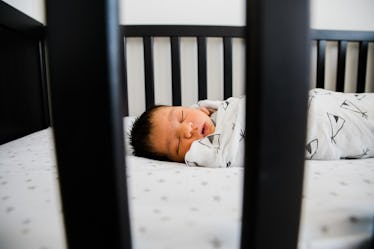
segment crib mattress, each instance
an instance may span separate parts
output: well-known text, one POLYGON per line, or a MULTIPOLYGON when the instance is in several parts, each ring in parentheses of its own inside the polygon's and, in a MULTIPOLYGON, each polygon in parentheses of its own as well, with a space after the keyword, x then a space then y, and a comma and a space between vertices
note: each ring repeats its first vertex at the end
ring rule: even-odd
MULTIPOLYGON (((242 179, 244 172, 242 168, 222 168, 218 169, 190 167, 178 163, 162 162, 127 155, 127 176, 129 187, 129 200, 133 245, 134 249, 199 248, 239 248, 240 240, 242 179)), ((58 182, 51 129, 47 129, 0 146, 0 248, 13 249, 61 249, 66 248, 62 214, 58 188, 58 182)), ((299 249, 314 248, 357 248, 368 242, 373 230, 374 198, 374 158, 361 160, 317 161, 307 161, 305 167, 304 193, 299 244, 299 249)))

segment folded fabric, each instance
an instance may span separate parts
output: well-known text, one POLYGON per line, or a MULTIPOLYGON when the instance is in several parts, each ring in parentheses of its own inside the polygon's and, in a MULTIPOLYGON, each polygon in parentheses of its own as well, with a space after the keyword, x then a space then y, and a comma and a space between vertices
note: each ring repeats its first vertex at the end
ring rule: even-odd
POLYGON ((211 108, 216 109, 215 118, 216 128, 214 133, 206 137, 192 143, 190 150, 185 154, 185 161, 188 166, 219 167, 228 167, 243 166, 244 145, 245 133, 245 96, 241 97, 231 97, 224 101, 217 101, 207 100, 199 101, 196 106, 211 108))
POLYGON ((323 89, 313 89, 309 91, 308 112, 308 123, 306 145, 306 159, 317 159, 326 160, 350 158, 366 158, 374 156, 374 93, 347 93, 335 92, 323 89))
MULTIPOLYGON (((308 110, 308 122, 305 152, 305 159, 335 160, 352 158, 363 158, 374 157, 374 93, 364 93, 360 94, 335 92, 323 89, 313 89, 309 91, 308 110)), ((190 150, 186 153, 185 160, 186 164, 190 166, 220 167, 243 166, 244 162, 245 117, 245 97, 232 97, 223 101, 202 100, 197 103, 195 107, 205 107, 218 110, 215 115, 216 128, 215 133, 192 143, 190 150)))

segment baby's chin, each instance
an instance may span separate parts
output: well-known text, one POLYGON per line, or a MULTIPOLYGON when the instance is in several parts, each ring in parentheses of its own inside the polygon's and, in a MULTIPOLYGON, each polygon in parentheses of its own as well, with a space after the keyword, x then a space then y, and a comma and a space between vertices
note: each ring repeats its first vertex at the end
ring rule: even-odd
POLYGON ((215 131, 215 125, 212 123, 210 123, 208 129, 210 129, 206 132, 205 136, 207 136, 213 134, 215 131))
POLYGON ((215 126, 216 125, 212 124, 212 130, 210 134, 213 134, 215 131, 215 126))

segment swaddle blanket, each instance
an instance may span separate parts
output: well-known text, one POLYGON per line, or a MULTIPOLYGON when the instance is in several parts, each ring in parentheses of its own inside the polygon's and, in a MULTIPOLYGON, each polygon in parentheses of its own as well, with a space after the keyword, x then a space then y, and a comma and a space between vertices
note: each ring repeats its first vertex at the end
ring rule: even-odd
POLYGON ((205 100, 197 102, 197 107, 206 107, 218 110, 214 113, 215 117, 216 128, 214 133, 192 143, 190 150, 185 154, 185 161, 188 166, 222 167, 243 166, 245 130, 245 97, 231 97, 224 101, 217 101, 205 100))
POLYGON ((350 158, 361 158, 374 157, 374 93, 362 93, 360 94, 335 92, 323 89, 313 89, 309 91, 308 112, 308 124, 306 144, 306 159, 320 159, 324 160, 350 158))
MULTIPOLYGON (((353 158, 363 158, 374 157, 374 93, 364 93, 360 94, 335 92, 323 89, 313 89, 309 91, 308 110, 308 124, 305 151, 305 155, 306 159, 312 159, 331 160, 353 158)), ((185 154, 185 161, 188 166, 223 167, 244 166, 244 161, 245 117, 245 97, 233 97, 223 101, 218 101, 204 100, 197 103, 196 107, 205 107, 217 109, 216 116, 216 128, 215 133, 192 143, 190 150, 185 154)))

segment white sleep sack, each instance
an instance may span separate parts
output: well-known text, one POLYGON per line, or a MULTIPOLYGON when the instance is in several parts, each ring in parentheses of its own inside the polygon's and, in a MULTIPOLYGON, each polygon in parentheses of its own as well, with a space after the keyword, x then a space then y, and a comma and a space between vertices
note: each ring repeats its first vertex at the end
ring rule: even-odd
POLYGON ((374 157, 374 93, 347 93, 335 92, 323 89, 313 89, 309 91, 308 112, 308 123, 306 145, 306 158, 310 159, 333 160, 351 158, 363 158, 374 157))
POLYGON ((221 167, 228 167, 243 166, 244 159, 245 127, 245 96, 241 97, 231 97, 224 101, 217 101, 205 100, 197 102, 197 106, 202 107, 206 107, 216 109, 215 118, 216 128, 214 133, 192 143, 190 150, 185 154, 185 161, 188 166, 221 167))

